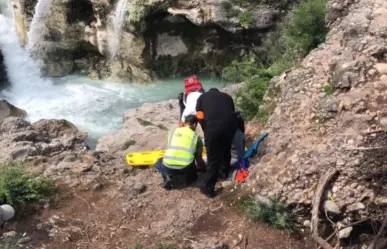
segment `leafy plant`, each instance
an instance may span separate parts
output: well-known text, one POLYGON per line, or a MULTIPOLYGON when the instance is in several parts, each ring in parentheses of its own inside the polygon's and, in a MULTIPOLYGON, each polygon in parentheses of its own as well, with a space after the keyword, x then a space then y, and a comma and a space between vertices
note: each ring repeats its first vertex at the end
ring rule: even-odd
POLYGON ((175 245, 167 244, 159 244, 157 248, 158 249, 176 249, 176 246, 175 245))
POLYGON ((153 123, 149 121, 139 118, 137 118, 137 121, 143 126, 149 126, 153 125, 153 123))
POLYGON ((253 13, 251 9, 247 10, 249 11, 243 11, 239 13, 238 18, 240 23, 243 27, 247 29, 253 25, 254 23, 253 13))
POLYGON ((128 140, 121 146, 121 150, 125 150, 129 148, 131 146, 136 144, 136 141, 132 139, 129 140, 128 140))
POLYGON ((334 89, 332 85, 328 85, 324 86, 324 91, 328 96, 333 94, 334 90, 334 89))
MULTIPOLYGON (((325 17, 327 0, 304 0, 294 8, 291 14, 290 22, 282 27, 278 27, 277 31, 271 33, 268 37, 262 44, 263 52, 257 52, 253 50, 239 60, 235 60, 228 66, 223 69, 222 76, 225 80, 232 82, 245 82, 245 86, 238 92, 236 104, 242 111, 243 115, 246 120, 256 119, 262 122, 266 122, 271 113, 260 110, 260 106, 265 103, 263 99, 272 77, 277 76, 295 65, 314 48, 319 44, 324 41, 327 30, 325 26, 325 17)), ((251 10, 240 14, 241 25, 248 25, 252 18, 251 10)), ((261 1, 256 1, 250 0, 256 4, 261 3, 261 1)), ((270 103, 271 110, 274 110, 273 103, 270 103)), ((240 0, 232 0, 236 4, 240 0)))
POLYGON ((294 219, 287 213, 285 208, 283 204, 279 200, 275 198, 269 198, 267 202, 264 202, 257 198, 254 198, 248 195, 241 197, 237 202, 236 206, 239 210, 243 211, 248 218, 253 221, 262 221, 266 223, 274 226, 278 229, 291 229, 294 225, 294 219))
POLYGON ((42 176, 37 176, 29 174, 23 169, 21 165, 9 163, 0 165, 0 204, 6 203, 13 205, 36 204, 48 202, 50 198, 54 192, 54 186, 52 182, 42 176))

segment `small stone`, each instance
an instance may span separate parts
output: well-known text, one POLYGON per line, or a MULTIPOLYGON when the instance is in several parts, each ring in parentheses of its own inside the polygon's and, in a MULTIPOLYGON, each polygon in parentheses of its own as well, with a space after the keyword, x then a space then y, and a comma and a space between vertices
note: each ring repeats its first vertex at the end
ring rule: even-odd
POLYGON ((378 63, 373 67, 381 74, 387 74, 387 64, 385 63, 378 63))
POLYGON ((366 207, 363 203, 359 202, 360 203, 356 203, 356 206, 358 210, 364 210, 366 207))
POLYGON ((302 192, 299 192, 295 193, 295 194, 293 198, 294 200, 298 202, 299 201, 301 200, 302 196, 302 192))
POLYGON ((335 185, 332 189, 333 194, 334 193, 337 193, 338 191, 338 187, 336 186, 335 185))
POLYGON ((307 220, 306 219, 303 223, 304 227, 310 228, 311 226, 311 221, 307 220))
POLYGON ((384 83, 384 84, 387 83, 387 75, 383 75, 380 77, 380 81, 384 83))
POLYGON ((353 227, 349 227, 345 228, 339 231, 338 234, 339 238, 341 239, 348 238, 350 235, 353 229, 353 227))
POLYGON ((136 183, 133 188, 139 193, 144 193, 146 191, 147 187, 146 185, 142 183, 136 182, 136 183))
POLYGON ((102 188, 102 184, 100 183, 96 183, 98 184, 94 184, 92 188, 94 189, 92 190, 100 190, 102 188))
POLYGON ((324 205, 324 209, 328 212, 335 214, 340 214, 341 212, 339 208, 336 203, 332 202, 334 201, 326 200, 328 201, 325 201, 324 205))
POLYGON ((322 98, 323 98, 327 95, 326 94, 325 92, 321 92, 320 94, 319 92, 319 97, 322 98))
POLYGON ((382 117, 384 118, 381 118, 379 122, 380 124, 383 128, 387 128, 387 117, 382 117))
POLYGON ((349 139, 347 143, 351 145, 352 145, 356 142, 352 139, 350 139, 350 141, 349 139))
POLYGON ((39 231, 40 230, 43 228, 43 224, 41 223, 40 223, 36 225, 36 227, 39 231))
POLYGON ((344 166, 345 164, 345 163, 342 159, 338 159, 336 163, 337 166, 344 166))
POLYGON ((355 182, 350 185, 351 189, 354 189, 359 185, 355 182))
POLYGON ((228 188, 226 187, 232 186, 233 182, 234 181, 223 181, 221 184, 223 188, 228 188))
POLYGON ((368 72, 369 75, 372 76, 376 74, 374 73, 378 72, 374 69, 370 69, 368 72))

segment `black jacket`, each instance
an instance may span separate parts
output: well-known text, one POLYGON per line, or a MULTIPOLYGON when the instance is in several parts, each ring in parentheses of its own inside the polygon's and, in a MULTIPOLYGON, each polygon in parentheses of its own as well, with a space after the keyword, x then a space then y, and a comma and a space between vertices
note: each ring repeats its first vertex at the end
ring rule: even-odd
POLYGON ((226 124, 231 124, 236 125, 236 120, 235 107, 234 102, 231 96, 225 93, 217 91, 211 91, 203 93, 198 99, 196 109, 198 118, 201 125, 204 130, 206 126, 214 126, 226 124))

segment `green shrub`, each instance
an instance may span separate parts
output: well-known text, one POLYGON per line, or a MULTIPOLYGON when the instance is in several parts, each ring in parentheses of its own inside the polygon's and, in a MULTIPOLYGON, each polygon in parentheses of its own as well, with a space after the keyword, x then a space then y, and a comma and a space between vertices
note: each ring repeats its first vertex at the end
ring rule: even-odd
POLYGON ((54 192, 54 187, 53 183, 42 176, 36 176, 29 174, 25 172, 21 165, 15 164, 2 164, 0 167, 0 204, 6 203, 13 205, 36 204, 45 203, 49 201, 51 196, 54 192))
POLYGON ((328 96, 333 94, 334 90, 334 87, 331 85, 328 85, 324 86, 324 91, 328 96))
POLYGON ((247 29, 253 25, 254 23, 253 13, 251 9, 248 9, 250 10, 240 12, 238 15, 239 23, 240 21, 241 26, 247 29))
POLYGON ((286 45, 286 47, 292 49, 296 56, 300 58, 308 54, 310 50, 316 47, 321 43, 324 42, 327 30, 325 26, 325 19, 327 0, 304 0, 292 11, 291 22, 285 27, 284 32, 284 38, 286 45))
POLYGON ((168 245, 164 244, 159 244, 157 248, 158 249, 176 249, 176 246, 174 245, 166 244, 168 245))
POLYGON ((136 141, 132 139, 126 141, 125 142, 121 147, 120 149, 122 150, 126 150, 131 146, 136 144, 136 141))
MULTIPOLYGON (((257 119, 265 123, 271 113, 260 113, 260 105, 264 104, 263 99, 272 77, 277 76, 294 66, 297 63, 315 47, 324 41, 327 30, 325 26, 325 17, 327 0, 304 0, 294 8, 291 14, 290 22, 282 27, 278 27, 277 31, 271 33, 266 40, 262 43, 263 52, 251 52, 243 57, 239 60, 235 60, 228 66, 223 69, 222 76, 225 80, 232 82, 245 82, 245 86, 238 92, 236 103, 246 120, 257 119)), ((252 17, 252 12, 248 11, 240 14, 241 25, 247 25, 252 17)), ((260 1, 252 1, 257 3, 260 1)), ((272 111, 275 108, 271 107, 272 111)))
POLYGON ((139 125, 145 126, 149 126, 153 125, 153 123, 149 121, 139 118, 137 118, 137 121, 141 124, 139 125))
POLYGON ((294 219, 287 213, 285 208, 283 204, 279 200, 275 198, 269 198, 269 203, 263 202, 248 195, 246 195, 237 201, 236 206, 238 209, 244 212, 247 218, 253 221, 262 221, 265 223, 272 225, 278 229, 292 229, 294 226, 294 219))

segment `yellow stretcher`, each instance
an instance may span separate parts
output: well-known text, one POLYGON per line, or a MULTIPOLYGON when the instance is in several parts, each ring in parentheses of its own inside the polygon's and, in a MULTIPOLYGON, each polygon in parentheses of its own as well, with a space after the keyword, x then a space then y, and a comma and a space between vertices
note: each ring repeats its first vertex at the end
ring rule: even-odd
MULTIPOLYGON (((165 153, 165 150, 161 150, 157 151, 150 151, 142 152, 128 153, 126 156, 126 160, 128 165, 137 167, 138 166, 153 166, 159 158, 163 157, 165 153)), ((202 157, 203 155, 203 158, 207 158, 207 154, 206 149, 204 146, 202 157)))

